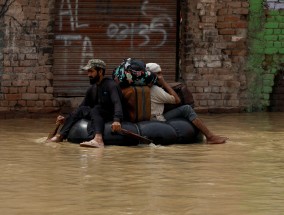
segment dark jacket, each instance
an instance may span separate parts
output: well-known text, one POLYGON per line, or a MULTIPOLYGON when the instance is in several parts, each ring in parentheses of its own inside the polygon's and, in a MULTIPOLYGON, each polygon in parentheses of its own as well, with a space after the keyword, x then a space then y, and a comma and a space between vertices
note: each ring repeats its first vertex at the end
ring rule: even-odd
POLYGON ((103 109, 113 114, 113 121, 119 121, 119 122, 123 120, 123 114, 122 97, 122 93, 120 87, 115 83, 113 79, 106 77, 101 81, 102 82, 98 85, 94 84, 88 88, 84 99, 80 106, 88 106, 92 108, 96 105, 100 105, 103 109))

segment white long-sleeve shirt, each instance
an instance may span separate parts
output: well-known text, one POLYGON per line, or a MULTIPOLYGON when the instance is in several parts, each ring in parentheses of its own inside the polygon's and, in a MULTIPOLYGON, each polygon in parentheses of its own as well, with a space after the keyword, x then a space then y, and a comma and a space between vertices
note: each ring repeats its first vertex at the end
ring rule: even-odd
MULTIPOLYGON (((154 85, 151 88, 150 92, 151 98, 151 115, 155 117, 156 116, 162 116, 163 114, 164 108, 164 104, 176 104, 175 97, 166 92, 165 90, 158 86, 154 85)), ((163 119, 162 121, 164 121, 163 119)))

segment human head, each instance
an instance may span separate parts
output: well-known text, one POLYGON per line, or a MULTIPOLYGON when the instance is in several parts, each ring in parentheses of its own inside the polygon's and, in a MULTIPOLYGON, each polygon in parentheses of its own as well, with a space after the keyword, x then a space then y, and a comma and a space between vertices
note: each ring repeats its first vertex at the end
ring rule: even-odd
POLYGON ((94 84, 98 82, 102 79, 105 74, 106 65, 105 62, 99 59, 92 59, 88 61, 87 65, 82 68, 83 71, 88 71, 88 76, 90 80, 90 84, 94 84))
POLYGON ((158 73, 162 72, 160 65, 156 63, 147 63, 146 66, 146 70, 151 72, 154 73, 158 73))
POLYGON ((87 65, 82 68, 83 71, 87 71, 91 69, 94 69, 98 71, 101 69, 103 70, 103 76, 105 73, 106 65, 104 61, 99 59, 92 59, 88 61, 87 65))

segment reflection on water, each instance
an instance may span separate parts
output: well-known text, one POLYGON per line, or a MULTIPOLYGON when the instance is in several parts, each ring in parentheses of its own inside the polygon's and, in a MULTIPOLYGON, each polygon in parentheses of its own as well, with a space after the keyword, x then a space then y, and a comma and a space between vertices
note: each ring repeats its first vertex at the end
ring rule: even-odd
POLYGON ((284 146, 283 142, 284 134, 283 125, 284 113, 254 113, 248 114, 200 115, 213 132, 230 137, 228 144, 218 145, 194 144, 185 145, 124 147, 114 146, 108 146, 104 149, 97 149, 81 148, 77 145, 68 143, 59 144, 53 143, 47 144, 43 143, 44 138, 54 127, 54 119, 22 119, 0 120, 0 207, 1 215, 65 214, 74 215, 80 214, 153 215, 201 214, 220 215, 274 215, 283 214, 284 182, 284 146))

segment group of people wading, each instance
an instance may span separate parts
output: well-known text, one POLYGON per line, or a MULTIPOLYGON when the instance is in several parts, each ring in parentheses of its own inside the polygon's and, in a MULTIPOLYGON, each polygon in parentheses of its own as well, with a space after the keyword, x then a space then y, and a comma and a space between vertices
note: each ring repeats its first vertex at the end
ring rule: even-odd
POLYGON ((80 143, 80 146, 87 147, 100 148, 104 147, 104 143, 103 136, 105 123, 112 121, 111 128, 113 132, 121 132, 121 122, 127 119, 128 112, 125 108, 123 100, 123 96, 121 88, 129 86, 142 85, 147 85, 150 89, 151 111, 151 120, 166 121, 175 118, 181 117, 191 122, 205 135, 207 143, 212 144, 220 144, 225 143, 228 138, 216 135, 210 131, 207 127, 198 117, 190 104, 183 105, 180 98, 171 86, 165 80, 160 65, 153 63, 145 63, 141 61, 129 58, 123 61, 121 65, 114 70, 113 77, 105 77, 106 65, 104 61, 99 59, 92 59, 88 61, 87 65, 82 68, 83 71, 87 72, 91 86, 87 90, 84 99, 77 109, 75 110, 66 117, 59 115, 55 123, 63 125, 59 133, 46 141, 52 142, 61 142, 68 137, 68 134, 73 125, 81 119, 89 119, 90 123, 87 128, 90 140, 80 143), (165 112, 165 104, 177 104, 177 107, 165 112))

